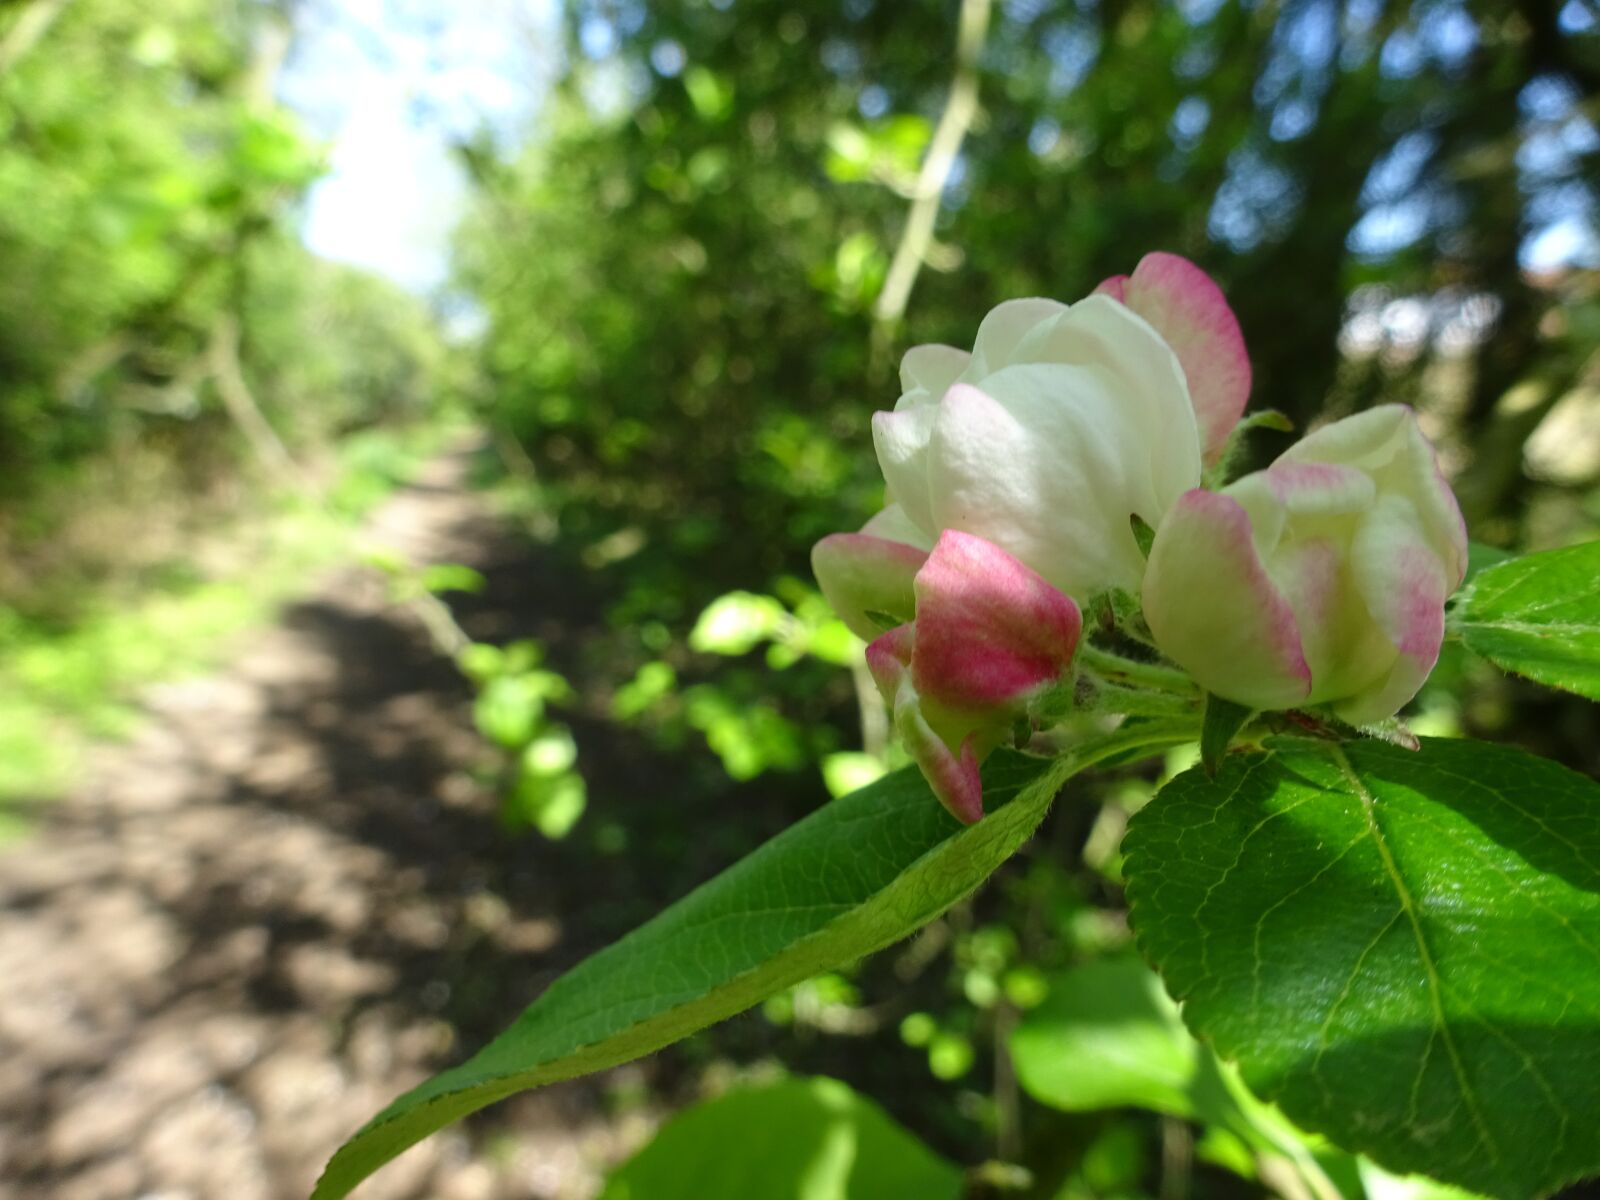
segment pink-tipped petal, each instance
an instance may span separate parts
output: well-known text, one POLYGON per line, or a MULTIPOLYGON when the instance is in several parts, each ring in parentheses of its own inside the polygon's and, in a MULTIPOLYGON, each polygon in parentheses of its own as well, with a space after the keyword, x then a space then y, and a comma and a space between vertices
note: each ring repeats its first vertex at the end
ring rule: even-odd
POLYGON ((1126 275, 1116 275, 1103 280, 1094 290, 1091 294, 1102 295, 1107 295, 1120 302, 1126 302, 1126 290, 1130 277, 1126 275))
POLYGON ((1406 439, 1405 425, 1415 420, 1412 410, 1398 403, 1375 407, 1317 427, 1286 450, 1277 461, 1338 463, 1369 471, 1381 470, 1403 450, 1406 439))
POLYGON ((974 824, 983 816, 982 789, 978 758, 970 736, 962 742, 959 753, 953 752, 928 724, 915 703, 897 705, 895 724, 903 743, 941 804, 959 821, 965 824, 974 824))
POLYGON ((1287 462, 1280 460, 1262 474, 1274 496, 1291 515, 1333 515, 1360 511, 1371 507, 1377 496, 1376 486, 1370 474, 1355 468, 1336 464, 1287 462))
POLYGON ((1413 495, 1419 511, 1441 545, 1447 548, 1445 567, 1449 578, 1449 591, 1454 591, 1464 578, 1468 563, 1468 534, 1459 503, 1441 469, 1433 445, 1422 432, 1414 413, 1407 409, 1409 416, 1405 431, 1414 483, 1413 495))
POLYGON ((1081 614, 1074 601, 1006 551, 985 539, 955 530, 946 530, 916 577, 916 639, 913 668, 916 691, 954 712, 1004 712, 1058 680, 1071 664, 1081 630, 1081 614))
POLYGON ((1451 590, 1459 583, 1467 567, 1467 533, 1457 500, 1440 470, 1435 450, 1421 430, 1415 412, 1409 406, 1394 404, 1379 406, 1320 427, 1289 448, 1274 465, 1273 470, 1286 463, 1341 463, 1380 477, 1382 491, 1399 490, 1410 497, 1434 543, 1444 549, 1451 590))
POLYGON ((908 681, 914 646, 914 628, 909 623, 885 633, 868 644, 865 655, 868 668, 882 697, 892 708, 897 704, 902 683, 908 681))
MULTIPOLYGON (((1144 256, 1122 286, 1121 301, 1152 325, 1175 352, 1184 370, 1199 427, 1206 464, 1216 463, 1245 408, 1251 387, 1251 366, 1240 325, 1219 286, 1194 263, 1171 253, 1155 252, 1144 256)), ((1110 279, 1098 289, 1116 295, 1110 279)))
POLYGON ((1266 571, 1253 543, 1250 516, 1233 497, 1196 489, 1185 494, 1157 529, 1143 585, 1144 614, 1158 645, 1211 692, 1256 709, 1282 709, 1303 702, 1311 692, 1312 681, 1293 608, 1266 571))
POLYGON ((915 610, 914 579, 929 555, 910 545, 864 534, 841 533, 822 538, 812 550, 812 567, 820 589, 841 620, 858 636, 870 641, 897 624, 910 620, 915 610))
POLYGON ((1355 724, 1391 716, 1415 695, 1437 662, 1444 635, 1444 603, 1453 585, 1448 568, 1423 538, 1414 506, 1402 496, 1385 497, 1358 530, 1351 549, 1351 568, 1357 590, 1381 633, 1398 653, 1392 668, 1379 680, 1344 701, 1337 711, 1355 724))

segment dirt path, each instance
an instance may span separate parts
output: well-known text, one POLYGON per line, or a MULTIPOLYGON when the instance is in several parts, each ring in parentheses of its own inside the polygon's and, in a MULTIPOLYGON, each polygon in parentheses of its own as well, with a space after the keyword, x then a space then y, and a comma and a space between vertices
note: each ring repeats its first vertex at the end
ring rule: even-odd
MULTIPOLYGON (((152 691, 142 735, 100 753, 87 786, 54 810, 37 834, 0 852, 0 1195, 5 1200, 271 1200, 304 1197, 333 1148, 394 1095, 493 1030, 608 929, 572 933, 561 923, 597 885, 551 844, 512 843, 495 828, 492 801, 471 774, 483 751, 469 724, 469 693, 408 616, 388 606, 380 582, 352 569, 323 580, 272 629, 253 635, 221 674, 152 691)), ((433 1139, 375 1178, 362 1197, 582 1197, 595 1190, 598 1169, 630 1135, 602 1115, 600 1084, 553 1089, 513 1103, 494 1118, 515 1135, 472 1151, 460 1130, 433 1139)), ((523 554, 462 483, 466 457, 445 457, 379 512, 371 535, 420 562, 467 561, 504 579, 527 575, 523 554)), ((494 589, 472 618, 481 637, 519 618, 495 607, 494 589)))

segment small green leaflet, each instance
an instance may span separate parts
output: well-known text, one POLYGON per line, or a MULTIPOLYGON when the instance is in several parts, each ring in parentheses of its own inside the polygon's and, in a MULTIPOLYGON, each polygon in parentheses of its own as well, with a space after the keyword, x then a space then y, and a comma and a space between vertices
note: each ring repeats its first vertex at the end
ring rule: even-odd
POLYGON ((444 1072, 396 1100, 336 1153, 318 1184, 313 1200, 336 1200, 401 1151, 449 1123, 515 1092, 612 1066, 645 1055, 818 973, 839 968, 910 934, 983 882, 1033 832, 1063 780, 1080 769, 1139 747, 1161 747, 1194 737, 1192 728, 1143 725, 1081 746, 1061 759, 1041 760, 1010 752, 995 753, 984 769, 986 817, 974 826, 961 827, 940 808, 916 770, 907 768, 825 806, 630 934, 557 980, 507 1031, 464 1064, 444 1072))
POLYGON ((1510 559, 1482 569, 1457 599, 1448 618, 1448 630, 1471 649, 1507 671, 1600 701, 1600 541, 1587 544, 1510 559))
POLYGON ((1215 774, 1233 739, 1253 715, 1253 710, 1208 693, 1205 700, 1201 740, 1201 761, 1208 773, 1215 774))
POLYGON ((807 1200, 868 1200, 901 1196, 918 1200, 960 1200, 964 1174, 884 1114, 878 1106, 836 1079, 786 1079, 764 1087, 742 1088, 685 1111, 666 1124, 649 1144, 613 1174, 599 1200, 704 1200, 717 1197, 800 1198, 807 1200))
POLYGON ((1214 781, 1196 768, 1173 780, 1130 824, 1125 846, 1131 917, 1140 948, 1157 966, 1192 1030, 1241 1067, 1246 1083, 1297 1122, 1397 1172, 1420 1172, 1508 1200, 1527 1200, 1600 1169, 1600 785, 1514 748, 1429 738, 1414 752, 1371 740, 1346 745, 1280 738, 1268 752, 1230 755, 1214 781))

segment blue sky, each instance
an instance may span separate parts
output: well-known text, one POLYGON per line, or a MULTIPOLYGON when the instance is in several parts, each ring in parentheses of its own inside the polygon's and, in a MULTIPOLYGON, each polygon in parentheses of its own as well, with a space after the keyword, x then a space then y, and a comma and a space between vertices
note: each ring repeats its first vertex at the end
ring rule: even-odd
POLYGON ((448 148, 451 139, 466 136, 484 124, 510 133, 521 128, 547 87, 560 54, 556 0, 316 0, 298 9, 294 52, 280 80, 280 94, 328 145, 331 169, 308 197, 303 233, 308 246, 325 257, 372 269, 419 293, 431 291, 446 280, 449 235, 465 201, 466 183, 448 148))

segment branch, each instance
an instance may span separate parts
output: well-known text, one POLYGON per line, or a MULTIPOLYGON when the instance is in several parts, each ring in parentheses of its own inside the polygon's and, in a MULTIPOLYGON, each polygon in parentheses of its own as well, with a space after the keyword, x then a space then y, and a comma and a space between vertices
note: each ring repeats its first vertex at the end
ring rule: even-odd
POLYGON ((20 14, 0 42, 0 76, 13 71, 17 65, 37 44, 67 6, 70 0, 34 0, 20 14))
POLYGON ((249 442, 256 456, 275 476, 289 481, 300 491, 312 491, 310 481, 279 438, 259 408, 244 377, 239 358, 240 330, 238 320, 231 314, 224 314, 217 319, 209 349, 211 372, 226 411, 249 442))
POLYGON ((977 65, 987 32, 992 0, 962 0, 958 29, 955 70, 947 102, 934 133, 921 169, 910 210, 875 308, 875 340, 886 339, 903 316, 917 276, 929 250, 942 195, 966 135, 976 115, 979 83, 977 65))

